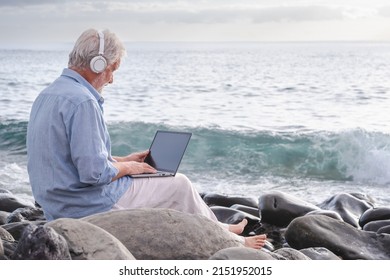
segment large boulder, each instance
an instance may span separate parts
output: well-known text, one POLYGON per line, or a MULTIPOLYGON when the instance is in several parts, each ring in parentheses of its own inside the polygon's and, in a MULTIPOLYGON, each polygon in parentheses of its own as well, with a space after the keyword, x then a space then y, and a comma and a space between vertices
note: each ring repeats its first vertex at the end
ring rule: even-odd
POLYGON ((375 208, 371 208, 367 210, 360 216, 359 220, 359 224, 362 228, 368 223, 373 221, 382 220, 389 220, 390 218, 390 207, 377 207, 375 208))
POLYGON ((319 210, 321 209, 313 204, 312 204, 302 200, 296 197, 283 192, 277 191, 269 191, 259 197, 259 209, 261 213, 262 217, 262 222, 282 227, 286 227, 292 220, 296 218, 304 215, 312 211, 319 210))
POLYGON ((232 234, 214 222, 205 217, 198 215, 193 215, 169 209, 127 209, 102 213, 83 218, 83 220, 102 228, 120 240, 135 257, 140 260, 155 259, 207 259, 219 250, 230 247, 235 247, 244 246, 232 234))
POLYGON ((221 206, 230 207, 235 204, 237 204, 245 206, 257 208, 257 201, 254 197, 246 196, 235 196, 225 195, 213 193, 208 193, 203 196, 203 200, 210 206, 221 206))
POLYGON ((335 211, 335 212, 339 213, 343 220, 347 223, 359 229, 359 224, 358 222, 360 217, 364 212, 373 207, 374 203, 372 199, 368 196, 363 194, 357 193, 340 193, 331 197, 318 205, 322 209, 335 211))
POLYGON ((0 211, 12 212, 17 209, 19 208, 32 207, 36 207, 33 205, 35 204, 30 201, 28 201, 17 196, 9 192, 0 192, 0 211))
POLYGON ((119 240, 109 233, 101 228, 85 221, 76 219, 62 218, 47 223, 45 226, 53 228, 56 232, 64 237, 68 244, 70 254, 73 260, 134 260, 135 258, 119 240))
POLYGON ((324 215, 310 215, 297 218, 286 228, 285 237, 290 246, 298 250, 313 247, 324 247, 331 251, 336 255, 343 259, 355 260, 356 259, 390 259, 390 235, 384 234, 377 234, 373 232, 363 231, 356 228, 345 222, 339 221, 324 215))

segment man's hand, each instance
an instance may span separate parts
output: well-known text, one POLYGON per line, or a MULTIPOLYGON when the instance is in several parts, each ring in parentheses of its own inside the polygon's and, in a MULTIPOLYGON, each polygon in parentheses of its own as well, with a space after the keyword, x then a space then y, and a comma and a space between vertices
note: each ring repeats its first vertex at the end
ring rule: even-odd
POLYGON ((146 173, 154 173, 158 172, 152 167, 148 164, 144 162, 130 161, 127 161, 123 162, 113 162, 113 164, 119 171, 119 172, 116 177, 115 177, 111 180, 113 181, 127 175, 132 175, 146 173))
POLYGON ((145 151, 133 153, 127 156, 123 157, 113 157, 116 161, 121 162, 128 162, 132 161, 139 162, 144 162, 145 159, 149 153, 149 150, 147 150, 145 151))

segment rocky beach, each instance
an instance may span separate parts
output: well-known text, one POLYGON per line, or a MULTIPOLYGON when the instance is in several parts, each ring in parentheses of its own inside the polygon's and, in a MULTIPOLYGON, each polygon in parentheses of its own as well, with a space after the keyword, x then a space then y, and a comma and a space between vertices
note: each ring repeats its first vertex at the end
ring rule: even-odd
POLYGON ((80 219, 59 219, 49 222, 45 220, 42 210, 39 206, 14 194, 8 190, 0 189, 0 259, 5 260, 204 260, 217 260, 390 260, 390 207, 377 206, 373 197, 360 193, 339 193, 316 205, 281 191, 269 191, 262 194, 257 198, 250 196, 231 196, 213 193, 201 193, 202 198, 213 210, 219 220, 225 223, 237 223, 245 218, 249 221, 242 235, 267 234, 267 244, 260 250, 246 248, 218 225, 201 216, 187 214, 167 209, 138 209, 114 211, 97 214, 80 219))

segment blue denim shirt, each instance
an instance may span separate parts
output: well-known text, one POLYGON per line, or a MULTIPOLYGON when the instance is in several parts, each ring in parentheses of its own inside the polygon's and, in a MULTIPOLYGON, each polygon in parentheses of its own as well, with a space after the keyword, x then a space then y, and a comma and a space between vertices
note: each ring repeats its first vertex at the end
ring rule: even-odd
POLYGON ((114 160, 111 155, 111 146, 110 137, 103 116, 103 99, 100 95, 81 75, 70 69, 64 69, 61 76, 39 94, 32 107, 27 133, 28 173, 34 198, 42 206, 47 221, 63 217, 78 218, 110 210, 129 187, 132 179, 126 176, 112 182, 111 181, 119 172, 113 165, 114 160))

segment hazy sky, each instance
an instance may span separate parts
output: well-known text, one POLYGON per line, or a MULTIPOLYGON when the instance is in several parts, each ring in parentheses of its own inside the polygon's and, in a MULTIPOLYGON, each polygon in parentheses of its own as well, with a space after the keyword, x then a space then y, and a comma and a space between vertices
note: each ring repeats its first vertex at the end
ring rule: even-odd
POLYGON ((390 41, 390 0, 384 0, 190 0, 131 0, 93 1, 59 0, 0 0, 0 46, 13 45, 29 45, 62 42, 73 42, 84 29, 91 27, 102 29, 107 28, 115 32, 125 41, 302 41, 335 40, 357 40, 390 41))

